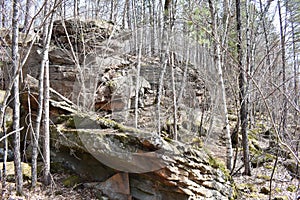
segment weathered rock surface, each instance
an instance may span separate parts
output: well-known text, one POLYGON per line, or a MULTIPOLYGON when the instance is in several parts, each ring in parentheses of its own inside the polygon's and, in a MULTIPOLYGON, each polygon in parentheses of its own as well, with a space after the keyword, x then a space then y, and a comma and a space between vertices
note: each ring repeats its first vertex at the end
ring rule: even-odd
MULTIPOLYGON (((90 20, 86 21, 73 19, 64 21, 59 20, 54 22, 53 32, 51 46, 49 50, 49 64, 50 83, 51 87, 72 101, 94 110, 119 110, 134 106, 130 99, 136 96, 137 71, 136 67, 138 62, 138 57, 127 53, 124 46, 129 37, 112 23, 104 21, 90 20)), ((175 83, 178 90, 178 104, 205 107, 210 98, 204 98, 205 88, 204 84, 198 71, 195 67, 182 63, 176 62, 175 75, 175 83), (182 88, 186 88, 184 92, 182 88)), ((154 98, 146 92, 156 95, 152 91, 156 91, 160 82, 160 78, 163 68, 158 58, 142 58, 140 60, 140 69, 138 90, 140 98, 139 105, 144 106, 142 101, 150 96, 149 99, 154 98)), ((37 79, 39 72, 42 59, 42 49, 41 45, 36 43, 32 48, 28 59, 23 69, 24 75, 29 74, 37 79)), ((171 68, 167 66, 164 79, 163 95, 170 96, 172 92, 171 81, 171 68)), ((167 102, 166 107, 170 106, 171 102, 167 102)))
MULTIPOLYGON (((81 112, 70 116, 66 116, 61 120, 60 125, 56 125, 56 131, 52 131, 52 135, 53 143, 57 150, 61 149, 60 154, 62 154, 64 148, 70 148, 78 162, 83 159, 81 152, 86 152, 90 153, 100 161, 98 164, 101 171, 109 169, 101 164, 101 162, 115 169, 107 170, 111 174, 116 174, 108 179, 101 175, 96 178, 103 182, 86 184, 86 186, 96 188, 100 190, 111 199, 125 199, 129 198, 142 199, 187 199, 191 198, 198 199, 228 199, 233 196, 233 190, 229 178, 217 165, 213 165, 210 156, 201 149, 197 150, 183 145, 178 142, 167 142, 157 136, 149 137, 143 131, 121 125, 111 120, 89 115, 81 112), (124 176, 119 174, 118 171, 129 172, 129 187, 130 193, 126 192, 111 192, 119 183, 124 181, 124 176), (72 129, 76 121, 76 114, 79 119, 78 129, 72 129), (83 127, 94 127, 94 129, 88 129, 83 127)), ((67 159, 62 161, 76 168, 77 164, 71 159, 67 159)), ((91 177, 96 171, 85 170, 85 175, 91 177)), ((82 170, 78 170, 80 175, 82 170)), ((70 154, 68 150, 66 154, 70 154)), ((56 156, 61 158, 64 156, 56 156)))
POLYGON ((155 134, 123 125, 110 119, 101 117, 97 113, 80 111, 78 107, 60 95, 51 90, 51 106, 52 114, 52 118, 55 124, 51 129, 52 149, 52 154, 53 162, 58 162, 63 166, 77 173, 86 181, 91 182, 84 186, 94 188, 111 199, 186 199, 192 198, 197 199, 228 199, 234 195, 229 176, 227 176, 205 151, 201 149, 195 149, 179 142, 171 141, 167 142, 155 134), (125 179, 123 176, 116 175, 121 171, 128 173, 130 193, 126 192, 113 192, 115 189, 107 189, 109 185, 113 188, 125 179), (56 114, 58 113, 66 113, 66 115, 56 114))

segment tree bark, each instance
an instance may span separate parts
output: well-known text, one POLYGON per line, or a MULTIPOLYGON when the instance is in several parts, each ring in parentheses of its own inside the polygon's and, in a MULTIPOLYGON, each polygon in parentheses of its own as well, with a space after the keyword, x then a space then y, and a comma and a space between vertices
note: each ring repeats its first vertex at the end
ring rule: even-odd
POLYGON ((3 134, 5 138, 4 141, 4 145, 3 149, 4 151, 3 160, 2 177, 1 176, 2 187, 5 188, 6 186, 6 180, 7 176, 6 169, 7 164, 8 150, 8 141, 6 127, 6 121, 4 117, 3 122, 2 128, 3 130, 3 134))
MULTIPOLYGON (((295 27, 296 25, 294 17, 291 11, 291 21, 292 37, 292 41, 293 59, 293 73, 294 89, 294 102, 296 106, 299 106, 299 73, 298 75, 299 70, 299 66, 297 63, 297 47, 296 43, 297 43, 295 35, 296 33, 295 27)), ((296 126, 298 124, 298 120, 299 114, 296 110, 294 113, 294 120, 296 126)), ((287 6, 289 7, 288 0, 287 2, 287 6)))
MULTIPOLYGON (((32 146, 32 187, 35 187, 37 182, 37 163, 39 143, 40 132, 41 128, 41 123, 43 114, 44 102, 44 82, 45 66, 47 65, 48 59, 47 43, 48 39, 48 25, 50 24, 46 23, 50 20, 45 20, 45 22, 43 28, 43 37, 44 35, 43 42, 44 47, 43 52, 43 57, 40 68, 39 81, 39 90, 38 105, 39 105, 36 117, 35 123, 35 127, 34 129, 32 139, 33 137, 32 146)), ((48 2, 46 2, 44 6, 44 16, 46 16, 48 11, 48 2)))
POLYGON ((1 0, 1 12, 2 10, 1 15, 1 26, 4 28, 6 25, 6 14, 5 16, 6 11, 5 0, 1 0))
POLYGON ((49 102, 50 96, 50 90, 49 69, 49 50, 52 33, 53 25, 53 16, 54 14, 52 12, 49 22, 50 22, 50 24, 47 35, 47 39, 44 51, 45 72, 44 77, 44 129, 44 141, 43 146, 44 162, 44 168, 43 181, 45 185, 49 185, 51 180, 50 177, 50 132, 49 128, 50 124, 49 123, 50 119, 49 114, 49 110, 50 106, 49 102))
POLYGON ((12 26, 13 24, 12 33, 12 57, 13 69, 14 77, 16 77, 14 81, 13 88, 13 100, 14 104, 13 111, 13 130, 15 131, 14 146, 14 158, 15 172, 16 190, 18 194, 22 194, 23 190, 23 178, 21 165, 20 142, 20 110, 19 87, 19 73, 18 69, 19 69, 18 43, 18 31, 19 9, 19 3, 21 3, 17 0, 13 0, 13 11, 12 26))
POLYGON ((32 20, 34 15, 35 7, 33 1, 34 0, 27 0, 26 3, 26 8, 25 15, 24 24, 23 31, 24 33, 28 31, 29 33, 30 31, 30 24, 32 20))
POLYGON ((285 29, 283 26, 282 14, 281 9, 280 1, 278 1, 277 7, 278 5, 278 10, 280 26, 280 32, 281 48, 281 52, 282 70, 282 80, 283 94, 284 92, 283 98, 282 125, 282 134, 283 138, 286 138, 287 121, 288 111, 287 103, 288 101, 286 96, 288 93, 287 94, 286 73, 286 65, 285 46, 285 29))
POLYGON ((237 44, 238 57, 239 79, 239 87, 240 93, 239 91, 240 111, 241 129, 242 139, 243 153, 244 161, 244 165, 245 169, 244 174, 250 176, 251 174, 250 161, 249 156, 249 152, 248 135, 247 131, 248 119, 248 110, 247 106, 248 102, 247 95, 247 87, 246 74, 246 70, 243 66, 243 60, 242 62, 243 57, 242 46, 242 38, 241 30, 242 32, 241 23, 241 9, 240 0, 236 0, 236 9, 237 35, 238 39, 237 44))
POLYGON ((74 0, 74 16, 76 19, 79 15, 79 10, 80 0, 74 0))

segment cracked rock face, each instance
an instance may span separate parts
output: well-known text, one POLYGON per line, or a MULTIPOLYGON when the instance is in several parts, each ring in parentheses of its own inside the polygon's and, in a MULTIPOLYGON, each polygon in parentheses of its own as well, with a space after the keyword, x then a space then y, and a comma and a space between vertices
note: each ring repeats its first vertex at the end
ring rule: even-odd
MULTIPOLYGON (((113 178, 102 177, 96 177, 102 181, 87 186, 99 189, 103 193, 112 199, 126 198, 145 199, 163 199, 177 200, 186 199, 228 199, 233 196, 234 192, 228 176, 220 169, 215 165, 210 164, 211 157, 202 149, 197 150, 192 147, 181 148, 179 142, 165 142, 160 146, 155 146, 153 141, 149 138, 142 137, 142 135, 126 133, 121 133, 117 130, 104 128, 100 129, 79 129, 71 135, 65 127, 60 126, 60 134, 53 138, 57 142, 56 147, 69 147, 76 151, 84 151, 92 154, 98 159, 99 170, 107 170, 107 167, 103 167, 103 163, 111 167, 105 174, 110 173, 113 178), (164 149, 165 154, 159 158, 151 159, 156 151, 164 149), (123 192, 119 190, 118 184, 123 182, 128 184, 129 189, 123 192), (86 144, 85 146, 77 139, 79 135, 84 135, 86 144), (124 181, 127 175, 116 175, 122 171, 128 174, 129 183, 124 181), (76 145, 67 141, 70 140, 77 141, 76 145), (107 163, 108 159, 112 163, 107 163), (110 190, 106 187, 110 185, 110 190), (96 154, 101 155, 97 158, 96 154), (154 167, 147 164, 151 163, 154 167), (113 166, 119 166, 117 169, 113 166), (116 190, 112 189, 116 186, 116 190)), ((74 168, 79 169, 78 165, 84 165, 85 172, 75 171, 77 173, 92 178, 96 168, 95 166, 90 170, 83 164, 91 161, 78 162, 72 164, 73 159, 69 159, 65 156, 60 156, 65 158, 63 162, 74 168)), ((83 160, 80 154, 76 154, 78 158, 83 160)), ((87 179, 91 181, 96 181, 89 178, 87 179)), ((106 126, 110 126, 108 121, 106 126)))
POLYGON ((131 174, 131 186, 132 196, 138 199, 228 199, 232 194, 231 184, 219 170, 208 165, 208 156, 200 151, 192 150, 183 153, 183 155, 173 157, 173 162, 161 169, 156 171, 144 174, 131 174), (199 164, 194 164, 195 161, 199 164))

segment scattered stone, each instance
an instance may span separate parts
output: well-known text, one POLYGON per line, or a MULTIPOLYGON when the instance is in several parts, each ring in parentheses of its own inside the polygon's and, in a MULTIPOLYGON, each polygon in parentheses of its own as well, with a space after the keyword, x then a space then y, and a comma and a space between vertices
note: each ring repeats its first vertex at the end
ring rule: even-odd
POLYGON ((291 175, 291 176, 295 177, 299 177, 300 175, 300 168, 294 160, 290 159, 283 162, 284 167, 288 170, 291 175))
MULTIPOLYGON (((6 165, 6 172, 7 178, 9 181, 13 181, 15 176, 15 172, 14 163, 12 160, 11 162, 7 162, 6 165)), ((22 169, 23 177, 27 179, 31 179, 31 166, 27 163, 22 162, 21 165, 22 169)), ((3 162, 0 166, 1 173, 2 175, 3 166, 3 162)))
POLYGON ((270 193, 270 189, 264 186, 264 187, 261 188, 260 193, 267 195, 270 193))
POLYGON ((290 199, 286 196, 276 196, 271 200, 288 200, 290 199))
POLYGON ((106 196, 110 199, 122 199, 126 200, 127 199, 131 199, 129 183, 129 178, 127 173, 118 173, 113 176, 105 181, 100 183, 88 183, 84 184, 85 187, 100 190, 102 194, 106 196))

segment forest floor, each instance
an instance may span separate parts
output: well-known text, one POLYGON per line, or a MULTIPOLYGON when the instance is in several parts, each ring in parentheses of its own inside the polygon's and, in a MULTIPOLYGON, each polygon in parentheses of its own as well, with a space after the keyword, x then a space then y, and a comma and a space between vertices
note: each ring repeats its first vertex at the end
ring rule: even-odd
POLYGON ((44 200, 50 199, 55 200, 66 200, 64 199, 73 200, 83 200, 87 199, 91 200, 98 199, 95 194, 98 193, 90 189, 86 188, 80 185, 76 185, 72 187, 68 187, 64 186, 63 182, 67 178, 71 176, 71 174, 64 173, 64 174, 59 173, 57 174, 52 174, 52 185, 45 187, 42 183, 38 183, 36 189, 31 189, 31 184, 29 180, 25 180, 24 184, 23 195, 21 196, 17 195, 15 189, 15 184, 11 182, 7 182, 6 188, 4 189, 0 185, 1 199, 6 200, 44 200))
MULTIPOLYGON (((238 190, 238 195, 237 199, 242 200, 262 200, 266 199, 279 200, 295 200, 298 194, 300 182, 298 178, 293 178, 289 172, 284 166, 286 159, 278 157, 277 163, 275 155, 270 156, 269 152, 265 151, 269 145, 268 139, 260 136, 261 130, 255 132, 250 130, 249 132, 250 143, 250 159, 254 159, 259 160, 257 166, 253 166, 251 170, 253 175, 247 176, 242 175, 243 169, 242 149, 239 146, 233 178, 235 185, 238 190), (253 151, 253 146, 257 146, 257 150, 253 151), (274 169, 275 162, 277 164, 275 170, 274 169)), ((85 187, 81 184, 69 187, 66 187, 65 180, 73 175, 66 172, 52 173, 53 180, 51 185, 46 187, 41 184, 38 184, 37 188, 33 190, 30 187, 31 185, 29 180, 25 180, 24 187, 24 192, 23 196, 17 196, 14 187, 14 183, 8 182, 6 189, 0 188, 1 199, 18 200, 30 200, 45 199, 62 200, 67 199, 71 200, 86 199, 99 199, 99 192, 85 187)), ((215 117, 214 121, 212 125, 213 128, 210 134, 205 135, 202 139, 203 144, 203 148, 207 149, 214 158, 218 158, 221 162, 225 163, 226 155, 226 149, 222 121, 220 117, 215 117)), ((155 123, 151 120, 154 116, 150 108, 143 108, 139 113, 142 117, 138 118, 143 126, 155 128, 151 123, 155 123)), ((112 116, 120 119, 128 115, 130 116, 134 114, 126 112, 119 116, 112 114, 112 116)))
MULTIPOLYGON (((255 129, 249 130, 250 155, 250 159, 252 164, 251 172, 251 176, 243 176, 243 154, 242 149, 239 145, 237 157, 234 171, 232 177, 238 191, 238 200, 265 200, 269 199, 274 200, 296 200, 300 193, 300 179, 294 178, 284 165, 289 159, 279 154, 277 161, 276 162, 275 150, 269 151, 269 139, 262 137, 262 130, 255 129), (258 149, 252 148, 254 143, 258 149)), ((212 156, 218 159, 225 164, 226 158, 226 149, 224 135, 222 131, 222 120, 217 118, 214 121, 213 129, 210 135, 205 136, 204 147, 210 151, 212 156)), ((236 154, 236 148, 233 153, 236 154)))

